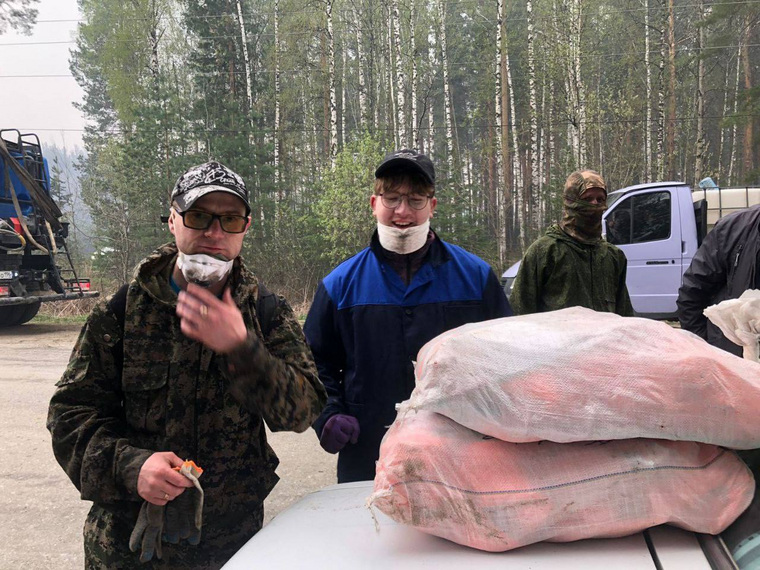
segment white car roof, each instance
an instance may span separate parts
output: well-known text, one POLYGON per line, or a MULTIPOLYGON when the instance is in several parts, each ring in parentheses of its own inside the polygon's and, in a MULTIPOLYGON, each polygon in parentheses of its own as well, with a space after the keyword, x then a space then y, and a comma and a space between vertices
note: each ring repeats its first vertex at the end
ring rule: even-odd
MULTIPOLYGON (((616 568, 652 570, 656 567, 643 533, 621 538, 586 540, 569 543, 540 543, 501 553, 490 553, 468 548, 397 523, 377 510, 371 513, 364 503, 372 491, 372 481, 332 485, 308 495, 278 515, 256 535, 224 566, 224 570, 247 570, 251 568, 357 570, 369 569, 398 570, 431 568, 437 570, 491 569, 510 570, 608 570, 616 568)), ((663 526, 648 531, 663 570, 711 570, 694 534, 673 527, 663 526)))

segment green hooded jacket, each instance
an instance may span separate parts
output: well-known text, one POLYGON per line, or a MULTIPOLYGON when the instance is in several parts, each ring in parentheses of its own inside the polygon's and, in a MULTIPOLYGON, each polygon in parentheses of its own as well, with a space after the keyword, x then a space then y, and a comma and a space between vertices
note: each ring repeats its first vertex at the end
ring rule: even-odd
POLYGON ((626 285, 627 261, 625 255, 619 248, 602 240, 593 244, 584 244, 569 236, 555 224, 528 248, 523 258, 509 301, 517 315, 551 311, 574 306, 580 306, 603 312, 612 312, 624 316, 634 316, 626 285))
POLYGON ((305 431, 319 415, 327 398, 300 326, 288 303, 279 296, 270 331, 264 336, 256 316, 257 278, 236 258, 230 278, 232 294, 250 333, 247 341, 232 353, 221 355, 182 334, 176 311, 177 296, 168 283, 177 253, 176 245, 167 243, 141 263, 127 293, 123 328, 105 299, 95 307, 84 326, 49 407, 48 428, 52 434, 54 454, 85 500, 94 501, 84 528, 86 568, 218 568, 262 526, 263 502, 278 480, 275 469, 279 461, 267 442, 264 421, 272 431, 305 431), (128 541, 143 500, 136 490, 139 471, 148 456, 158 451, 172 451, 183 459, 192 459, 205 470, 201 479, 205 495, 201 542, 196 546, 163 544, 163 559, 140 564, 138 553, 129 552, 128 541), (123 365, 119 367, 113 346, 123 341, 123 365))

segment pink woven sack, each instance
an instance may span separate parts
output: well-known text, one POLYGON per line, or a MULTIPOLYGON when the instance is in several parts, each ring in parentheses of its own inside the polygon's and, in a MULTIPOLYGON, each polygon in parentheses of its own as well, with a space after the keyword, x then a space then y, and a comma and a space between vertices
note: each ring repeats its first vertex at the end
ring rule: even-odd
POLYGON ((422 348, 418 356, 416 389, 400 411, 420 409, 438 412, 471 429, 512 443, 551 440, 557 442, 620 439, 637 437, 704 442, 739 449, 760 448, 760 363, 744 360, 707 344, 695 335, 652 320, 624 317, 577 307, 553 312, 500 319, 462 326, 434 338, 422 348))
POLYGON ((504 551, 540 541, 572 541, 586 538, 624 536, 664 522, 697 532, 715 534, 723 530, 749 505, 755 489, 752 474, 733 452, 707 444, 640 439, 590 443, 557 444, 549 442, 514 444, 483 436, 435 413, 421 412, 397 419, 387 433, 381 447, 374 489, 368 503, 397 521, 460 544, 487 551, 504 551))

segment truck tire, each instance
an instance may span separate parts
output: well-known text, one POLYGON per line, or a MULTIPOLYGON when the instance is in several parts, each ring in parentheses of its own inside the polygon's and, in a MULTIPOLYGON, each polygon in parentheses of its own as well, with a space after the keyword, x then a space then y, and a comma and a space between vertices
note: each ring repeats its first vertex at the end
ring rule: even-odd
POLYGON ((39 310, 41 303, 37 301, 37 303, 18 305, 6 306, 0 307, 0 327, 9 327, 24 324, 33 318, 39 310))
POLYGON ((22 311, 21 311, 16 324, 19 325, 23 324, 29 321, 35 317, 39 310, 42 302, 38 302, 30 304, 21 305, 22 311))
POLYGON ((0 307, 0 327, 9 327, 14 326, 18 323, 21 313, 22 305, 12 305, 10 306, 4 306, 0 307))

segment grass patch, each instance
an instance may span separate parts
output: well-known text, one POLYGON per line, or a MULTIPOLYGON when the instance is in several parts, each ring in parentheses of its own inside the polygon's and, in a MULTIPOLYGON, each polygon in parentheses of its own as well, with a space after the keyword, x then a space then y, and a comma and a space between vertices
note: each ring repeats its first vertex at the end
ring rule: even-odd
POLYGON ((81 315, 58 316, 49 314, 39 313, 29 322, 33 323, 46 324, 84 324, 87 318, 87 314, 81 315))

